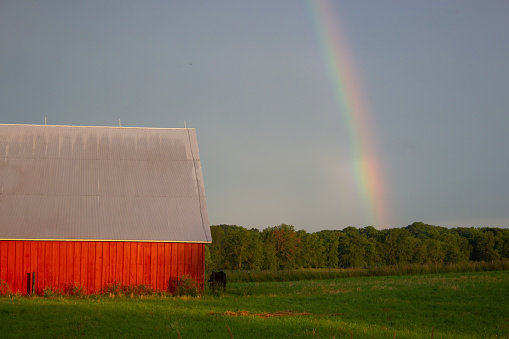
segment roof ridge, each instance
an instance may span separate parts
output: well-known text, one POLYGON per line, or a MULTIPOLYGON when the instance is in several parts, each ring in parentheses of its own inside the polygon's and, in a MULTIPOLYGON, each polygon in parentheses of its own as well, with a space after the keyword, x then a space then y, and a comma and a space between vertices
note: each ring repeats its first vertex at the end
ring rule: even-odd
POLYGON ((37 124, 0 124, 0 126, 28 126, 39 127, 43 126, 48 127, 65 127, 88 128, 99 128, 122 129, 151 129, 158 130, 156 129, 165 130, 195 130, 195 128, 189 127, 176 127, 172 128, 168 127, 146 127, 134 126, 130 127, 126 126, 90 126, 68 125, 53 125, 47 124, 49 125, 37 124))

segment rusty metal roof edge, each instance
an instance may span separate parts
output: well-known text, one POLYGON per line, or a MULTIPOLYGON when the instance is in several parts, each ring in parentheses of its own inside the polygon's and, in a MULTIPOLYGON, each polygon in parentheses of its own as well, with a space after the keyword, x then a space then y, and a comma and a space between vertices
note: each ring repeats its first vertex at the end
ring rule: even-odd
POLYGON ((165 130, 195 130, 195 128, 187 127, 176 128, 154 127, 139 127, 117 126, 89 126, 67 125, 54 125, 46 124, 48 125, 36 124, 0 124, 0 126, 41 126, 56 127, 60 127, 93 128, 99 128, 122 129, 142 129, 165 130))
POLYGON ((162 243, 204 243, 202 244, 212 243, 212 241, 185 241, 163 240, 135 240, 127 239, 123 240, 109 239, 43 239, 21 238, 17 239, 11 238, 0 238, 0 241, 58 241, 69 242, 73 241, 80 242, 148 242, 155 243, 153 242, 162 243))

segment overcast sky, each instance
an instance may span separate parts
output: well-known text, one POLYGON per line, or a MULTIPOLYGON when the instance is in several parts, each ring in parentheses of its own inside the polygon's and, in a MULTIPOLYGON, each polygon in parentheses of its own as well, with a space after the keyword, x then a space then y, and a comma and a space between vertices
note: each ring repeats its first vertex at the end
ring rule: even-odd
MULTIPOLYGON (((285 223, 310 232, 372 225, 377 228, 404 227, 416 221, 443 226, 480 226, 509 227, 509 1, 339 1, 329 5, 302 1, 14 1, 0 0, 0 123, 19 124, 55 124, 62 125, 113 126, 148 127, 196 127, 211 224, 231 224, 260 229, 285 223), (369 136, 378 161, 376 170, 385 190, 379 198, 364 196, 355 172, 355 140, 367 140, 367 129, 353 128, 347 119, 355 114, 338 100, 343 92, 334 83, 329 62, 341 64, 340 51, 349 53, 357 92, 362 96, 371 130, 369 136), (327 31, 320 21, 328 16, 334 25, 327 31), (327 46, 339 46, 338 56, 327 52, 327 46), (383 208, 383 220, 369 211, 383 208)), ((352 79, 339 79, 345 88, 352 88, 352 79)))

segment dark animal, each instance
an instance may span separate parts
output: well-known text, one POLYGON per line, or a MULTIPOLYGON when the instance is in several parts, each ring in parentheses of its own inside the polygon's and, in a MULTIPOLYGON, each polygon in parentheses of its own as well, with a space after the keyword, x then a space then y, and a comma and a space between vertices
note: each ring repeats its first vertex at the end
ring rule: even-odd
POLYGON ((222 285, 223 291, 225 291, 227 282, 226 273, 223 271, 217 271, 219 272, 212 271, 212 272, 209 278, 209 285, 211 289, 215 291, 217 287, 221 287, 222 285))

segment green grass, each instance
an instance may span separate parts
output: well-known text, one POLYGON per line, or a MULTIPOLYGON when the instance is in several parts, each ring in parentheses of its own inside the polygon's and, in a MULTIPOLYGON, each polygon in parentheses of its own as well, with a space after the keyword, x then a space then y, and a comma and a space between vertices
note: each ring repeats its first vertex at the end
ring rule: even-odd
POLYGON ((335 268, 331 269, 322 268, 314 269, 297 269, 273 271, 257 271, 253 270, 239 271, 240 270, 227 271, 228 281, 233 282, 291 281, 306 280, 329 279, 335 278, 358 277, 381 276, 417 275, 437 273, 480 272, 485 271, 500 271, 509 270, 509 259, 500 260, 485 262, 470 262, 443 264, 437 263, 429 264, 419 264, 381 265, 370 267, 335 268))
POLYGON ((122 297, 89 296, 84 298, 58 297, 53 298, 9 296, 0 298, 0 337, 45 337, 64 338, 87 337, 150 337, 180 338, 229 338, 228 327, 235 338, 351 338, 430 338, 434 327, 434 338, 507 338, 509 330, 509 271, 488 272, 457 273, 378 277, 363 277, 277 282, 228 283, 227 292, 217 297, 207 294, 198 298, 158 296, 122 297))

